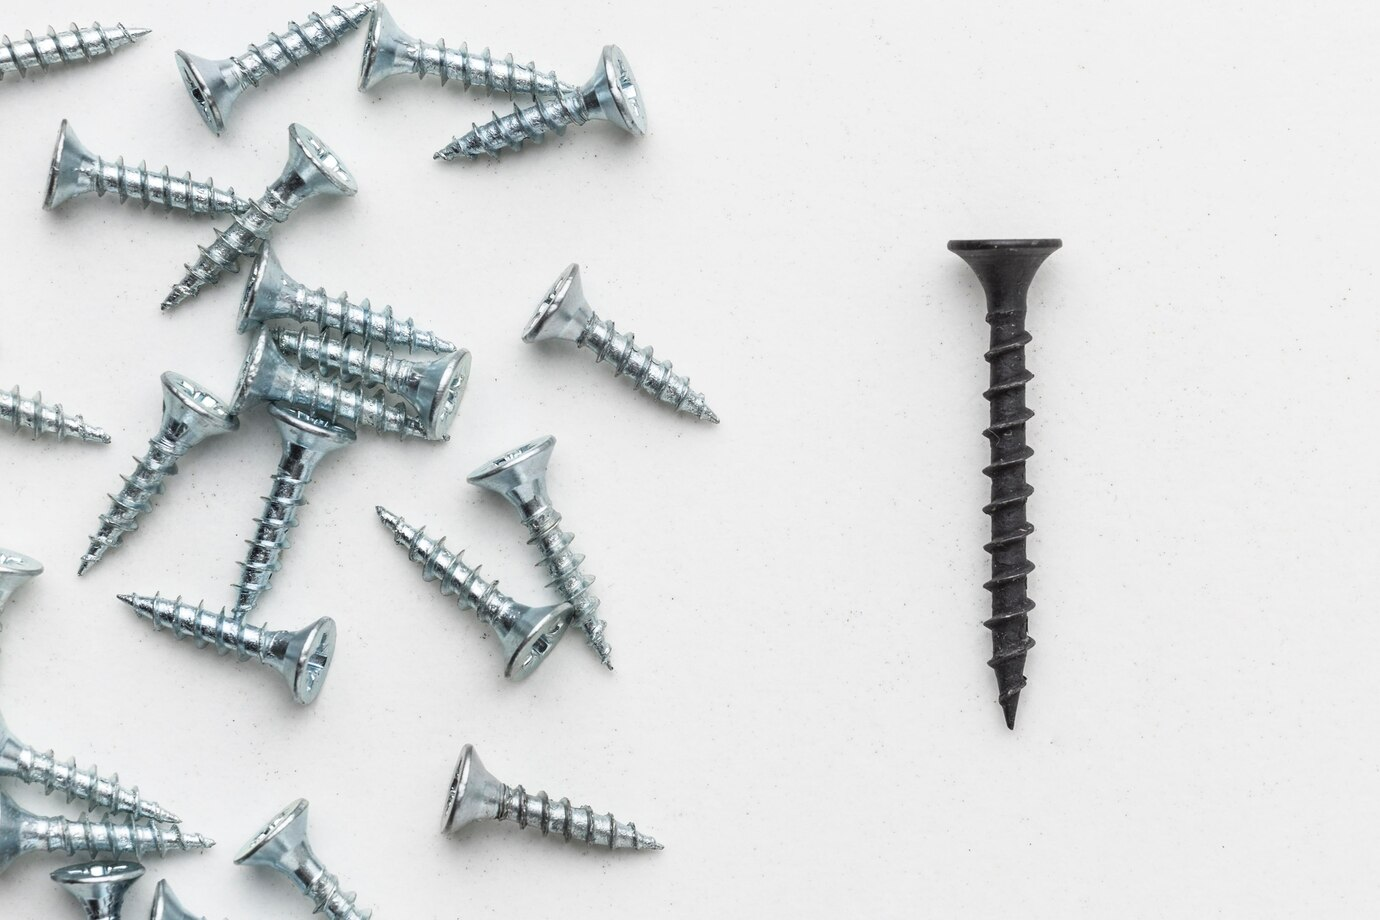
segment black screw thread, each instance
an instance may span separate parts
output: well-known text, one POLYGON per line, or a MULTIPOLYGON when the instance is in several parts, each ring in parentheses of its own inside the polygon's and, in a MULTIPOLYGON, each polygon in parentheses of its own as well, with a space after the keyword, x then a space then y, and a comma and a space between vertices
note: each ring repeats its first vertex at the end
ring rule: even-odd
POLYGON ((983 547, 992 556, 991 577, 984 586, 992 594, 992 615, 984 624, 993 634, 993 655, 988 664, 996 671, 1000 703, 1009 729, 1013 729, 1020 695, 1027 683, 1024 672, 1028 651, 1036 644, 1028 634, 1028 615, 1035 605, 1027 593, 1027 579, 1034 566, 1026 556, 1026 539, 1035 530, 1026 517, 1026 503, 1033 490, 1026 481, 1026 462, 1034 453, 1026 442, 1026 423, 1034 414, 1025 404, 1025 387, 1033 376, 1025 367, 1025 347, 1032 339, 1025 327, 1028 288, 1043 260, 1062 245, 1060 240, 1005 240, 951 241, 948 248, 965 260, 979 278, 987 298, 986 319, 990 327, 990 346, 985 356, 990 365, 990 386, 983 394, 990 404, 990 425, 984 432, 991 445, 991 462, 983 471, 992 480, 990 501, 982 510, 991 517, 991 541, 983 547))

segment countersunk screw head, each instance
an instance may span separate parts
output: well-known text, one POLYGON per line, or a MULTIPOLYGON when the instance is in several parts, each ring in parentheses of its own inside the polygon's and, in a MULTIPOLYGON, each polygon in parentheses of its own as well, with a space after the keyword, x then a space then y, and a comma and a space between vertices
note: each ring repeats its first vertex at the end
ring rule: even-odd
POLYGON ((77 137, 66 119, 63 119, 52 157, 44 203, 44 209, 52 209, 94 188, 94 180, 90 169, 95 163, 96 157, 77 137))
POLYGON ((319 694, 324 685, 334 653, 336 642, 336 625, 333 619, 326 617, 293 634, 281 666, 281 672, 291 686, 294 699, 304 705, 312 703, 319 694))
POLYGON ((415 38, 401 29, 383 3, 377 3, 373 10, 364 46, 358 87, 360 91, 367 91, 392 76, 414 72, 414 65, 407 50, 419 44, 415 38))
POLYGON ((326 422, 309 413, 281 403, 272 403, 267 410, 275 422, 285 445, 295 446, 314 453, 326 454, 357 441, 357 433, 350 429, 326 422))
POLYGON ((289 159, 282 175, 283 180, 304 188, 303 197, 313 194, 352 196, 358 192, 357 182, 349 170, 332 149, 318 138, 311 130, 300 124, 294 123, 290 129, 290 148, 289 159))
POLYGON ((522 337, 524 342, 532 343, 537 341, 558 340, 576 342, 592 318, 593 312, 584 294, 579 265, 572 263, 556 280, 546 294, 528 323, 522 337))
POLYGON ((452 779, 442 818, 442 832, 452 832, 478 820, 492 818, 498 811, 504 795, 504 785, 486 769, 472 744, 466 744, 463 748, 452 779))
POLYGON ((90 920, 117 920, 121 917, 124 898, 128 888, 143 876, 145 869, 140 863, 129 861, 94 861, 54 870, 50 877, 81 904, 90 920))
POLYGON ((242 298, 239 313, 238 331, 242 334, 264 321, 260 317, 271 314, 272 308, 281 298, 284 287, 293 280, 285 272, 272 246, 265 242, 253 264, 242 298))
POLYGON ((290 804, 268 822, 249 842, 244 845, 234 859, 234 864, 270 868, 291 875, 304 865, 316 862, 308 840, 308 801, 300 798, 290 804))
POLYGON ((545 494, 545 481, 550 457, 557 440, 551 435, 530 442, 486 463, 468 477, 470 483, 508 497, 510 501, 528 501, 540 494, 545 494))
POLYGON ((229 59, 211 60, 179 50, 175 52, 178 69, 187 90, 208 128, 218 135, 224 130, 230 111, 245 88, 240 77, 241 71, 229 59))
POLYGON ((626 56, 617 45, 607 45, 603 50, 599 66, 593 78, 582 87, 581 93, 593 100, 605 118, 612 123, 635 135, 641 136, 647 134, 647 114, 640 89, 626 56))
POLYGON ((157 887, 150 914, 149 920, 204 920, 185 908, 176 896, 166 880, 160 880, 157 887))
POLYGON ((426 364, 413 396, 417 406, 431 408, 424 421, 429 435, 433 439, 448 440, 450 429, 455 419, 469 379, 472 360, 470 352, 463 349, 426 364))
MULTIPOLYGON (((28 583, 31 579, 44 571, 42 564, 27 555, 0 547, 0 611, 3 611, 10 598, 21 587, 28 583)), ((0 734, 3 734, 3 724, 0 722, 0 734)))
POLYGON ((231 401, 234 411, 239 412, 266 393, 287 388, 290 384, 293 369, 273 344, 269 330, 265 327, 256 335, 244 361, 231 401))
POLYGON ((197 442, 213 435, 235 431, 239 426, 239 419, 232 408, 182 375, 174 372, 165 372, 161 378, 163 389, 163 430, 177 440, 197 442))

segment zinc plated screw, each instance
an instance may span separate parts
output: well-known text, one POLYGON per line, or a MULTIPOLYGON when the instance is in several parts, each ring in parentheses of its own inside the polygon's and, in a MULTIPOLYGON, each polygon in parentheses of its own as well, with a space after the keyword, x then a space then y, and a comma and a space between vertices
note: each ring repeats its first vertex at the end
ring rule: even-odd
POLYGON ((250 207, 248 200, 236 195, 233 188, 223 190, 215 186, 213 179, 193 181, 189 172, 179 177, 172 176, 167 166, 160 171, 150 171, 142 160, 137 168, 126 167, 123 157, 109 161, 90 152, 74 133, 67 120, 63 118, 51 161, 44 203, 44 209, 53 209, 76 197, 94 192, 98 197, 114 192, 122 203, 132 198, 140 201, 145 209, 151 204, 161 205, 168 211, 176 209, 192 214, 205 215, 242 213, 250 207))
POLYGON ((546 835, 558 835, 566 840, 609 849, 660 850, 664 847, 651 836, 639 832, 635 824, 618 822, 612 814, 597 814, 588 806, 573 807, 565 797, 553 803, 545 791, 530 796, 522 786, 510 787, 502 783, 486 770, 473 746, 467 743, 462 750, 450 787, 443 815, 442 830, 449 833, 480 819, 510 820, 522 827, 536 826, 546 835))
POLYGON ((119 824, 110 818, 96 822, 86 816, 73 821, 59 816, 37 816, 20 807, 8 794, 0 792, 0 873, 18 856, 32 852, 63 852, 70 856, 79 852, 120 854, 131 853, 137 858, 146 852, 157 852, 160 856, 171 850, 188 851, 213 847, 216 842, 202 835, 184 833, 178 825, 167 827, 127 818, 119 824))
POLYGON ((1034 414, 1025 406, 1025 387, 1032 376, 1025 368, 1024 349, 1032 339, 1025 327, 1028 288, 1043 261, 1063 244, 1057 239, 1034 240, 953 240, 947 247, 962 258, 976 274, 986 294, 990 345, 985 357, 990 365, 990 386, 983 395, 990 403, 990 424, 983 434, 990 440, 991 462, 983 472, 992 479, 991 500, 982 510, 991 517, 991 540, 984 548, 992 556, 991 579, 983 586, 991 592, 992 617, 983 624, 992 632, 993 655, 988 664, 996 671, 1000 702, 1008 728, 1013 730, 1021 692, 1025 685, 1024 667, 1028 651, 1036 643, 1028 635, 1028 612, 1036 606, 1027 593, 1027 577, 1034 568, 1026 556, 1026 539, 1035 530, 1026 517, 1026 501, 1033 491, 1025 479, 1026 462, 1034 453, 1026 444, 1026 423, 1034 414))
POLYGON ((7 35, 0 37, 0 81, 9 73, 17 73, 22 78, 35 68, 46 72, 53 64, 64 64, 111 54, 150 32, 147 28, 128 29, 122 24, 106 29, 95 23, 83 29, 73 22, 66 31, 57 32, 50 26, 45 35, 37 37, 26 31, 22 40, 16 42, 7 35))
POLYGON ((167 371, 161 378, 163 393, 163 417, 157 434, 150 440, 148 450, 142 458, 137 458, 134 473, 124 478, 124 485, 118 494, 109 496, 112 503, 109 511, 101 515, 98 530, 92 537, 79 566, 78 575, 83 575, 109 551, 120 545, 125 535, 138 529, 138 517, 152 511, 152 498, 163 492, 166 478, 178 472, 177 461, 192 448, 207 438, 236 430, 240 423, 229 406, 199 385, 177 373, 167 371))
POLYGON ((201 605, 185 604, 180 597, 175 600, 154 596, 124 594, 117 596, 140 616, 150 621, 156 630, 169 629, 177 638, 190 637, 200 649, 212 645, 220 653, 235 652, 239 661, 254 659, 280 673, 288 683, 295 701, 305 705, 314 701, 323 688, 333 657, 337 632, 335 621, 329 617, 324 617, 297 631, 269 630, 267 626, 254 626, 238 621, 226 610, 214 612, 201 605))
POLYGON ((144 875, 144 867, 135 862, 94 861, 54 870, 49 876, 81 904, 89 920, 121 920, 124 898, 128 889, 144 875))
POLYGON ((14 593, 44 571, 42 564, 30 556, 0 547, 0 613, 4 610, 14 593))
POLYGON ((121 786, 118 775, 101 776, 95 766, 78 769, 74 757, 60 763, 52 751, 41 752, 17 739, 0 716, 0 777, 19 779, 23 783, 41 786, 47 795, 58 789, 65 793, 68 803, 79 798, 113 812, 127 813, 137 818, 172 824, 181 823, 179 817, 157 803, 141 799, 138 788, 121 786))
POLYGON ((202 249, 198 262, 186 265, 187 273, 173 288, 162 304, 162 309, 168 310, 195 296, 205 287, 218 283, 225 272, 238 272, 238 260, 251 254, 304 202, 319 195, 353 196, 358 190, 356 181, 345 165, 328 146, 303 125, 293 123, 289 128, 290 151, 287 163, 279 178, 244 213, 236 215, 232 224, 220 233, 210 246, 202 249))
POLYGON ((679 411, 717 424, 721 420, 707 405, 703 395, 691 389, 689 378, 673 373, 672 363, 656 359, 650 347, 637 348, 633 334, 618 332, 613 322, 601 318, 590 306, 584 294, 579 266, 571 263, 550 288, 524 330, 523 341, 529 343, 552 340, 564 341, 593 351, 596 363, 609 362, 616 377, 627 376, 632 379, 634 386, 679 411))
POLYGON ((279 74, 322 52, 359 26, 370 10, 370 3, 355 3, 344 9, 334 5, 327 13, 310 13, 303 24, 290 22, 286 34, 280 36, 271 32, 263 45, 250 45, 244 54, 216 60, 195 56, 181 50, 176 52, 177 65, 185 86, 208 128, 218 135, 224 130, 232 109, 242 93, 252 86, 257 86, 267 77, 279 74))
POLYGON ((483 154, 495 157, 506 148, 521 150, 526 139, 540 143, 547 133, 563 134, 566 127, 572 124, 580 126, 592 119, 606 120, 635 136, 646 135, 647 117, 642 95, 625 55, 617 46, 609 45, 604 48, 599 65, 594 76, 578 90, 541 100, 526 108, 514 106, 514 113, 495 117, 489 123, 473 126, 469 132, 455 139, 435 154, 435 158, 449 160, 459 157, 474 159, 483 154))
POLYGON ((551 503, 546 484, 547 465, 556 442, 554 437, 548 436, 521 446, 486 463, 468 477, 468 482, 501 495, 517 509, 530 535, 528 545, 536 545, 552 580, 549 584, 574 607, 574 623, 584 632, 587 643, 609 670, 613 670, 611 662, 611 648, 604 639, 606 623, 596 615, 601 602, 590 590, 595 580, 580 569, 586 557, 570 549, 575 536, 561 529, 562 518, 551 503))
POLYGON ((438 76, 442 85, 453 79, 466 88, 477 87, 487 89, 490 94, 543 96, 576 92, 577 87, 558 81, 554 73, 538 72, 534 63, 516 65, 511 53, 496 65, 488 48, 477 54, 471 54, 466 43, 450 49, 443 38, 434 44, 416 39, 400 28, 383 3, 375 4, 367 30, 358 88, 363 93, 394 75, 415 74, 422 80, 428 75, 438 76))
POLYGON ((241 579, 237 587, 237 599, 232 612, 235 618, 241 620, 254 609, 262 595, 269 590, 273 576, 282 566, 281 557, 289 546, 289 532, 298 525, 298 509, 305 504, 305 493, 319 462, 330 453, 355 442, 357 433, 349 429, 323 422, 300 410, 275 404, 267 409, 278 428, 282 441, 282 451, 261 516, 256 519, 257 528, 253 537, 246 541, 250 548, 241 567, 241 579))
POLYGON ((373 911, 355 907, 356 894, 343 891, 338 877, 328 872, 312 851, 308 837, 308 802, 304 799, 297 799, 278 814, 244 846, 234 860, 236 864, 273 869, 291 878, 300 891, 314 903, 316 913, 321 913, 329 920, 370 920, 373 911))
POLYGON ((233 399, 236 412, 257 401, 283 402, 303 409, 328 422, 345 421, 404 437, 427 438, 427 431, 418 420, 410 416, 401 408, 389 405, 382 398, 366 395, 361 388, 350 388, 296 367, 285 358, 274 343, 269 329, 263 327, 254 338, 243 366, 233 399))
POLYGON ((445 539, 433 540, 425 535, 425 528, 415 527, 381 506, 376 506, 376 513, 394 536, 395 543, 407 549, 409 559, 421 565, 425 581, 437 581, 443 595, 454 594, 462 607, 474 610, 482 622, 493 627, 507 657, 504 675, 513 680, 522 680, 537 669, 564 635, 574 609, 568 604, 535 608, 518 603, 498 589, 497 582, 484 579, 480 574, 480 566, 470 566, 462 561, 463 552, 454 554, 444 546, 445 539))
POLYGON ((296 330, 277 330, 273 336, 280 350, 295 357, 303 365, 314 365, 324 374, 336 373, 343 382, 361 381, 365 386, 376 386, 403 398, 422 420, 431 440, 447 439, 470 376, 471 354, 463 349, 424 362, 399 358, 387 350, 381 353, 366 343, 362 345, 321 333, 314 334, 300 328, 296 330))
POLYGON ((150 914, 149 920, 205 920, 205 918, 195 914, 183 906, 166 880, 160 880, 157 886, 150 914))
POLYGON ((395 319, 391 305, 376 310, 367 298, 354 304, 344 292, 337 298, 328 297, 323 288, 311 289, 287 275, 270 243, 265 241, 255 262, 242 299, 239 316, 239 332, 244 333, 258 325, 275 320, 287 320, 337 330, 343 335, 356 335, 365 341, 442 353, 457 351, 455 345, 425 330, 418 330, 412 319, 395 319))
POLYGON ((110 437, 102 428, 86 423, 82 415, 66 413, 60 403, 51 405, 43 403, 41 393, 37 393, 31 398, 22 398, 20 388, 16 386, 7 392, 0 391, 0 424, 8 424, 13 432, 17 432, 22 428, 31 431, 34 439, 43 434, 53 434, 59 441, 70 438, 90 443, 110 444, 110 437))

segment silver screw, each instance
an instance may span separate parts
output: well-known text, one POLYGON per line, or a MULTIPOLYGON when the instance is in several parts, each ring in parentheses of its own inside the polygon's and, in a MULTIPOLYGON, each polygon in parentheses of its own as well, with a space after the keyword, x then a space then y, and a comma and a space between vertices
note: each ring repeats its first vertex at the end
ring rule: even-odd
POLYGON ((42 564, 29 556, 15 551, 0 548, 0 613, 4 610, 14 593, 44 571, 42 564))
POLYGON ((591 119, 606 120, 636 136, 644 135, 647 130, 645 103, 626 57, 616 45, 605 46, 596 74, 577 91, 541 100, 526 108, 514 107, 514 113, 502 116, 494 115, 493 120, 482 125, 473 125, 469 132, 455 139, 435 154, 435 158, 450 160, 462 156, 473 160, 484 153, 496 158, 505 147, 520 150, 527 139, 540 142, 547 133, 563 134, 568 125, 583 125, 591 119))
POLYGON ((552 580, 549 584, 573 606, 575 613, 573 621, 584 633, 588 644, 598 655, 605 666, 612 670, 611 648, 604 639, 606 623, 596 615, 601 602, 590 590, 595 579, 580 570, 585 557, 571 550, 574 535, 560 529, 562 518, 550 502, 546 482, 547 466, 556 441, 549 436, 524 445, 485 464, 467 478, 470 483, 501 495, 517 508, 530 535, 528 543, 536 545, 552 580))
POLYGON ((451 783, 443 816, 442 830, 449 833, 480 819, 512 821, 522 827, 536 826, 546 835, 557 835, 566 840, 609 849, 660 850, 664 847, 652 837, 638 831, 635 824, 619 822, 610 814, 597 814, 588 806, 573 807, 565 797, 553 803, 544 791, 530 796, 522 786, 510 787, 500 782, 486 770, 473 746, 466 744, 463 749, 451 783))
POLYGON ((138 517, 152 511, 152 498, 163 491, 166 478, 178 472, 177 461, 193 447, 208 438, 236 430, 240 423, 231 408, 204 388, 179 374, 168 372, 161 376, 163 395, 163 416, 158 433, 149 441, 149 448, 142 458, 137 458, 133 475, 124 478, 124 487, 115 495, 110 496, 111 508, 100 516, 100 524, 81 560, 77 574, 83 575, 109 551, 120 545, 125 535, 138 529, 138 517))
POLYGON ((267 409, 278 428, 282 441, 282 452, 253 538, 246 541, 250 548, 241 567, 241 579, 237 587, 237 599, 232 612, 235 618, 241 620, 254 609, 262 595, 269 590, 273 576, 281 567, 281 557, 289 546, 289 531, 297 525, 298 509, 305 504, 305 493, 318 463, 328 454, 355 442, 356 432, 340 426, 325 423, 302 411, 275 404, 267 409))
POLYGON ((182 905, 165 879, 160 881, 157 887, 150 914, 149 920, 205 920, 205 918, 194 914, 182 905))
POLYGON ((496 65, 488 48, 477 54, 471 54, 464 42, 457 48, 449 48, 443 39, 434 44, 416 39, 399 27, 382 2, 375 5, 367 30, 358 87, 361 92, 369 90, 390 77, 414 73, 422 80, 428 75, 438 76, 442 85, 453 79, 466 88, 478 87, 509 96, 529 95, 534 96, 562 94, 576 92, 577 88, 558 80, 554 73, 537 71, 534 63, 515 64, 511 53, 496 65))
POLYGON ((504 675, 513 680, 522 680, 537 669, 564 635, 573 611, 569 604, 534 609, 519 603, 497 589, 497 582, 484 579, 480 574, 480 566, 471 567, 462 561, 462 553, 453 553, 444 546, 444 538, 435 541, 426 536, 424 528, 415 527, 379 505, 375 512, 392 533, 397 544, 405 547, 411 560, 422 565, 424 581, 437 581, 443 595, 455 594, 461 607, 475 610, 481 621, 493 627, 507 656, 504 675))
POLYGON ((55 870, 50 877, 81 904, 89 920, 121 920, 124 898, 128 889, 144 875, 144 867, 136 862, 94 861, 55 870))
POLYGON ((323 374, 336 373, 345 382, 361 381, 365 386, 376 386, 403 398, 422 419, 430 440, 447 439, 470 376, 471 354, 464 349, 424 362, 399 358, 387 351, 380 353, 367 343, 362 345, 323 334, 314 334, 300 328, 296 330, 279 330, 273 335, 280 350, 295 357, 304 365, 315 365, 323 374))
POLYGON ((110 437, 102 428, 86 423, 82 415, 66 413, 60 404, 43 404, 41 393, 37 393, 31 398, 22 397, 19 387, 15 386, 8 392, 0 391, 0 424, 8 424, 14 432, 24 429, 31 431, 34 439, 43 434, 52 434, 60 441, 67 438, 71 438, 90 443, 110 444, 110 437))
POLYGON ((355 3, 344 9, 334 5, 327 13, 310 13, 302 25, 291 21, 284 36, 270 33, 263 45, 250 45, 244 54, 214 61, 180 51, 175 52, 178 68, 186 88, 208 128, 218 135, 224 130, 232 109, 242 93, 252 86, 257 86, 266 78, 296 67, 312 56, 320 54, 343 36, 358 27, 370 10, 370 3, 355 3))
POLYGON ((195 296, 205 287, 218 283, 225 272, 238 272, 238 260, 253 253, 293 211, 310 198, 320 195, 353 196, 357 191, 357 183, 345 165, 328 146, 302 125, 293 123, 289 128, 290 151, 287 163, 279 178, 242 214, 236 215, 233 223, 220 233, 209 247, 201 249, 201 256, 195 263, 186 265, 187 273, 173 288, 162 304, 162 309, 168 310, 195 296))
POLYGON ((322 690, 333 658, 337 629, 333 619, 324 617, 297 631, 270 630, 265 626, 254 626, 238 621, 226 610, 214 612, 201 605, 186 604, 179 598, 172 600, 157 595, 151 596, 125 594, 117 596, 140 616, 152 622, 155 630, 169 629, 178 638, 192 638, 200 649, 211 645, 221 653, 235 652, 239 661, 254 659, 278 672, 287 681, 295 701, 304 705, 313 702, 322 690))
POLYGON ((96 822, 86 816, 73 821, 60 816, 37 816, 20 807, 8 794, 0 792, 0 872, 4 871, 18 856, 33 852, 63 852, 70 856, 79 852, 120 854, 131 853, 137 858, 147 851, 165 855, 170 850, 188 851, 213 847, 216 842, 202 835, 184 833, 178 825, 167 827, 128 818, 117 824, 111 817, 96 822))
POLYGON ((58 32, 49 26, 46 35, 37 37, 26 31, 22 40, 15 42, 8 35, 0 36, 0 81, 7 73, 16 73, 22 78, 35 68, 46 72, 53 64, 64 64, 111 54, 150 32, 147 28, 128 29, 122 23, 113 28, 102 28, 98 22, 84 28, 72 23, 66 31, 58 32))
POLYGON ((323 329, 336 329, 343 335, 357 335, 365 341, 442 353, 457 351, 455 345, 426 331, 417 329, 412 319, 395 319, 391 305, 373 309, 368 299, 353 304, 343 292, 338 298, 329 298, 322 289, 311 289, 287 275, 270 243, 265 242, 255 262, 241 302, 238 330, 243 334, 258 325, 277 319, 313 324, 323 329))
POLYGON ((76 197, 94 192, 98 197, 114 192, 122 203, 132 198, 141 201, 145 209, 151 204, 201 215, 245 212, 250 202, 236 194, 232 188, 222 190, 214 185, 214 180, 193 181, 189 173, 174 178, 166 166, 160 171, 150 172, 144 162, 133 168, 126 167, 123 156, 111 162, 91 153, 76 136, 67 120, 63 119, 51 162, 44 202, 44 209, 52 209, 76 197))
POLYGON ((18 740, 0 716, 0 777, 13 778, 27 784, 42 786, 46 795, 58 790, 65 792, 68 802, 80 798, 102 808, 164 823, 180 823, 179 817, 157 803, 141 799, 138 788, 121 786, 117 775, 102 777, 94 766, 78 770, 74 759, 69 758, 65 763, 58 761, 52 750, 42 753, 18 740))
POLYGON ((282 402, 304 409, 326 421, 354 423, 404 437, 427 438, 427 432, 420 422, 400 408, 389 405, 381 398, 366 395, 362 389, 350 388, 295 367, 282 354, 272 340, 270 331, 264 327, 254 338, 242 369, 233 400, 236 412, 256 401, 282 402))
POLYGON ((356 894, 343 890, 337 876, 328 872, 312 851, 308 837, 308 801, 298 798, 281 811, 244 846, 234 860, 236 864, 274 869, 290 878, 303 894, 313 902, 316 913, 321 913, 329 920, 370 920, 372 911, 355 907, 356 894))
POLYGON ((628 376, 637 388, 680 411, 717 424, 720 418, 707 406, 704 396, 692 389, 688 378, 674 373, 671 363, 656 359, 650 347, 637 348, 633 334, 618 332, 613 322, 601 318, 590 306, 584 296, 579 266, 571 263, 550 288, 527 325, 522 338, 527 343, 552 340, 564 341, 593 351, 597 363, 608 362, 614 370, 615 377, 628 376))

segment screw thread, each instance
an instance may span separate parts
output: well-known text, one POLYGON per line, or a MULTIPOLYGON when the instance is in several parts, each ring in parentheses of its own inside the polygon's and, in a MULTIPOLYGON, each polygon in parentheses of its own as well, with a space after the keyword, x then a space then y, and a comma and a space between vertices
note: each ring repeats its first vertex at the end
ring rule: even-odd
POLYGON ((194 605, 186 603, 181 598, 169 599, 157 594, 151 597, 138 595, 120 595, 119 599, 128 605, 140 616, 150 621, 156 631, 170 630, 176 638, 191 638, 199 649, 210 645, 220 653, 234 653, 239 661, 256 660, 271 667, 279 656, 274 649, 284 647, 291 636, 283 631, 270 630, 266 625, 254 626, 238 620, 226 610, 212 611, 200 604, 194 605))
POLYGON ((527 107, 514 106, 513 112, 502 116, 495 113, 492 120, 483 124, 474 124, 469 132, 455 139, 436 154, 436 158, 449 160, 462 156, 474 160, 484 154, 496 158, 502 150, 509 148, 520 150, 528 139, 540 143, 547 133, 563 134, 567 125, 584 125, 590 117, 584 97, 580 92, 569 92, 546 99, 542 99, 527 107))
POLYGON ((162 304, 162 309, 168 310, 199 294, 205 287, 216 284, 225 273, 239 273, 238 260, 255 254, 263 241, 270 238, 277 224, 285 222, 298 203, 292 195, 288 182, 280 180, 269 187, 263 196, 251 202, 245 211, 235 215, 232 224, 220 232, 209 247, 199 247, 201 255, 195 263, 186 265, 187 274, 172 289, 162 304))
POLYGON ((290 447, 285 452, 274 474, 261 516, 255 519, 256 529, 252 538, 246 541, 250 547, 241 566, 241 579, 236 586, 237 600, 232 612, 233 618, 241 620, 257 606, 262 594, 269 590, 274 574, 281 569, 281 556, 290 545, 289 533, 298 524, 297 517, 299 509, 306 504, 305 493, 312 478, 299 475, 303 465, 290 447))
POLYGON ((390 405, 382 398, 366 395, 362 388, 348 387, 304 370, 291 369, 287 387, 283 392, 271 394, 269 398, 307 409, 328 423, 341 421, 371 428, 387 433, 395 433, 402 437, 427 438, 424 426, 401 408, 390 405))
POLYGON ((303 892, 315 905, 314 913, 321 913, 331 920, 371 920, 372 910, 358 908, 355 903, 357 897, 356 893, 344 891, 338 876, 323 869, 311 881, 302 887, 303 892))
POLYGON ((674 373, 672 363, 655 358, 652 347, 636 347, 634 334, 618 331, 614 323, 592 313, 589 322, 577 341, 577 345, 593 351, 597 362, 608 362, 613 368, 615 377, 629 376, 635 387, 674 407, 677 411, 689 414, 698 419, 718 423, 720 418, 707 406, 704 395, 693 390, 687 377, 674 373))
POLYGON ((396 319, 391 305, 375 309, 367 298, 357 303, 352 302, 344 291, 337 297, 329 297, 323 288, 310 289, 297 282, 285 283, 285 299, 290 305, 282 318, 315 325, 323 329, 336 329, 344 336, 356 335, 366 341, 440 353, 454 352, 457 346, 431 332, 418 329, 411 318, 396 319))
POLYGON ((163 205, 167 210, 179 209, 192 214, 239 214, 248 210, 251 202, 235 194, 233 188, 221 189, 215 186, 213 178, 204 181, 192 180, 190 172, 173 177, 166 165, 159 171, 150 171, 142 160, 136 168, 127 167, 122 156, 111 162, 97 156, 95 170, 92 177, 96 194, 102 197, 113 191, 122 203, 131 199, 139 200, 145 209, 151 204, 163 205))
POLYGON ((422 80, 428 75, 438 76, 442 85, 454 79, 467 89, 475 87, 510 96, 546 96, 578 92, 577 87, 559 81, 554 72, 539 72, 533 62, 524 65, 516 63, 510 53, 496 64, 488 47, 477 53, 470 53, 466 42, 455 48, 448 47, 443 38, 434 43, 420 41, 408 52, 413 71, 422 80))
POLYGON ((558 835, 568 842, 575 841, 609 849, 659 850, 664 848, 652 837, 637 831, 635 824, 618 822, 612 814, 599 814, 587 806, 574 807, 566 797, 553 802, 544 790, 531 796, 522 786, 510 787, 504 785, 497 819, 514 822, 523 827, 536 826, 546 835, 558 835))
POLYGON ((120 784, 118 775, 101 776, 95 766, 83 769, 77 768, 74 757, 60 763, 52 750, 41 752, 27 746, 22 746, 15 752, 16 778, 27 784, 41 785, 47 795, 58 789, 64 792, 69 803, 76 799, 84 799, 102 808, 164 823, 175 824, 181 822, 178 816, 155 802, 142 800, 137 787, 125 787, 120 784))
POLYGON ((136 822, 132 817, 119 824, 109 818, 98 822, 84 816, 74 821, 59 817, 44 817, 25 821, 21 834, 28 844, 27 848, 74 855, 79 852, 87 852, 94 856, 99 853, 132 853, 136 858, 147 852, 155 852, 161 856, 172 850, 190 851, 196 849, 207 849, 215 845, 213 840, 202 835, 184 833, 178 825, 167 827, 145 822, 136 822))
POLYGON ((581 570, 584 557, 570 549, 575 536, 560 528, 562 517, 550 504, 538 499, 535 503, 523 505, 523 523, 530 535, 528 543, 537 547, 552 579, 548 586, 554 589, 569 602, 575 613, 573 621, 584 633, 588 644, 595 650, 603 664, 611 670, 611 647, 603 637, 608 624, 596 615, 601 602, 590 590, 596 579, 581 570))
POLYGON ((17 385, 7 392, 0 392, 0 423, 8 424, 15 433, 22 428, 30 430, 34 439, 43 434, 52 434, 60 441, 66 438, 72 438, 91 443, 110 443, 110 437, 102 428, 87 424, 81 415, 66 413, 60 404, 49 405, 42 402, 42 395, 38 392, 31 398, 23 398, 19 389, 17 385))
POLYGON ((55 31, 50 25, 45 35, 36 38, 27 30, 20 41, 12 40, 8 35, 0 36, 0 80, 8 73, 17 73, 22 79, 33 69, 47 71, 52 65, 91 60, 96 57, 111 54, 118 49, 135 42, 138 37, 148 33, 147 29, 130 30, 121 23, 113 28, 102 28, 98 22, 84 28, 72 23, 67 30, 55 31))
POLYGON ((82 557, 79 574, 83 573, 102 558, 108 551, 120 545, 125 534, 138 530, 138 517, 151 511, 153 497, 163 492, 166 478, 178 472, 177 462, 190 449, 191 444, 176 437, 169 429, 162 429, 149 443, 149 449, 142 458, 136 458, 136 466, 132 475, 123 478, 124 486, 117 494, 108 496, 111 500, 110 510, 100 516, 98 530, 90 539, 88 550, 82 557))
POLYGON ((416 385, 419 378, 419 366, 414 362, 399 358, 389 351, 379 352, 367 343, 361 344, 322 333, 314 334, 300 328, 296 330, 279 329, 274 332, 275 342, 285 354, 296 356, 303 365, 313 365, 323 374, 337 374, 344 381, 359 381, 368 386, 379 386, 394 394, 403 394, 416 385))
POLYGON ((498 580, 489 581, 480 575, 481 566, 470 567, 462 561, 463 551, 455 554, 445 547, 445 538, 434 540, 427 536, 424 528, 416 527, 380 506, 375 509, 380 518, 392 533, 397 544, 406 548, 410 560, 421 565, 424 581, 437 581, 442 595, 456 595, 460 605, 474 610, 481 621, 499 628, 508 627, 517 620, 516 602, 498 589, 498 580))
POLYGON ((257 87, 264 79, 300 65, 305 60, 320 54, 347 34, 357 28, 370 13, 371 3, 355 3, 346 10, 334 5, 325 14, 314 12, 308 15, 304 23, 290 22, 284 35, 270 33, 263 44, 250 45, 244 54, 230 57, 229 61, 238 69, 243 80, 257 87))

